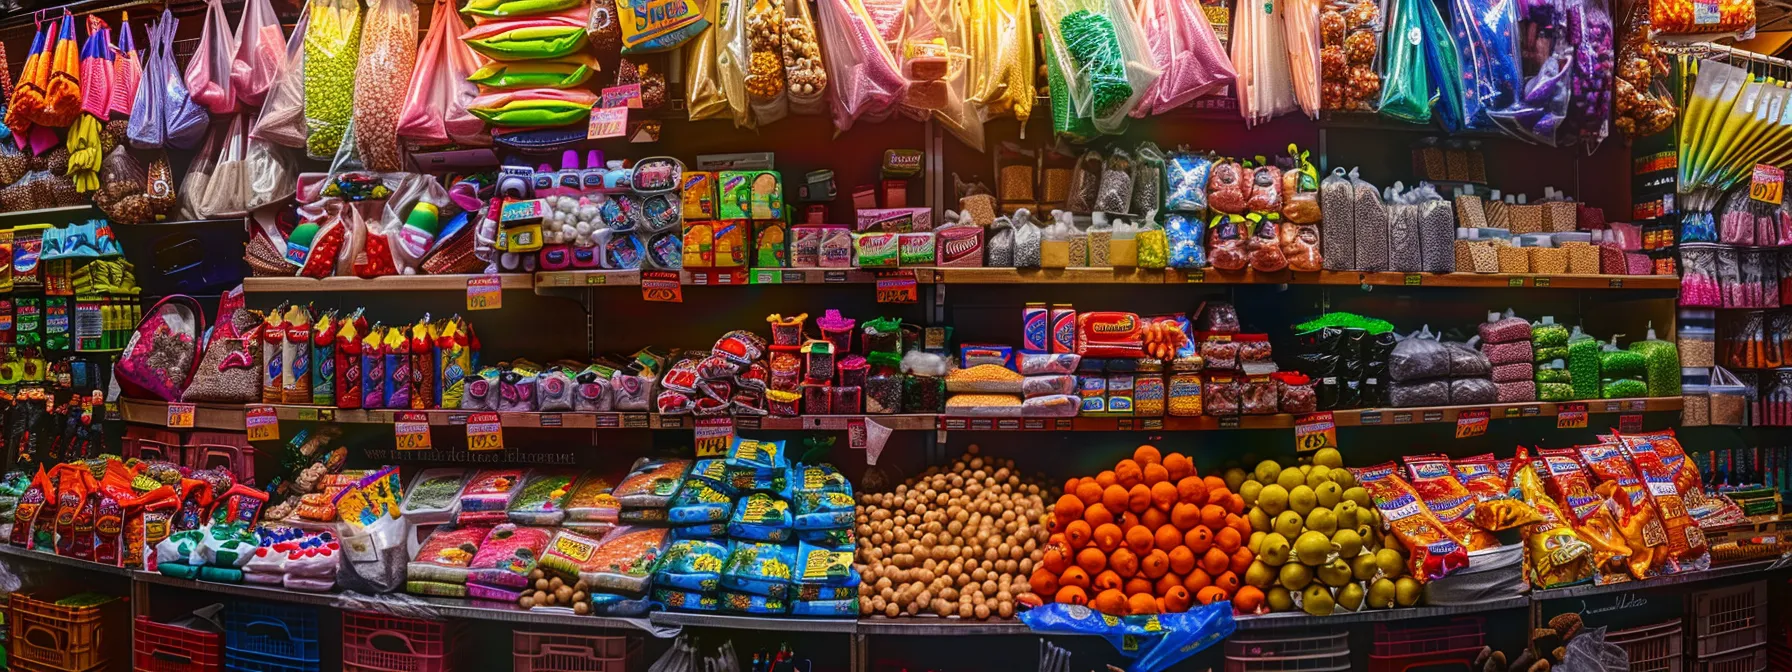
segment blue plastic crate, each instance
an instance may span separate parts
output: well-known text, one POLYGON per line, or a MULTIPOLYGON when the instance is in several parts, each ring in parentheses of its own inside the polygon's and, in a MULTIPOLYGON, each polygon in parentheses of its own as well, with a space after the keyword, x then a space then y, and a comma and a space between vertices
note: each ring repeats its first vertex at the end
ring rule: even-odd
POLYGON ((304 607, 270 603, 240 601, 230 604, 225 611, 225 645, 228 650, 302 664, 307 660, 314 668, 320 657, 318 617, 314 610, 304 607))
POLYGON ((262 655, 226 648, 224 652, 224 669, 245 672, 321 672, 321 663, 316 659, 300 660, 277 656, 262 655))

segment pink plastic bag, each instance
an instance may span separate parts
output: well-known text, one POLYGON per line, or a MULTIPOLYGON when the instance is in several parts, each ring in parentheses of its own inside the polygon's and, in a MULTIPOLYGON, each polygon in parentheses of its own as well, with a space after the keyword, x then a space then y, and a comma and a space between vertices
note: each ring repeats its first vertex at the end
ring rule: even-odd
POLYGON ((837 84, 828 88, 833 99, 832 114, 838 132, 848 131, 861 116, 873 120, 887 117, 904 97, 909 83, 903 76, 883 37, 874 27, 872 18, 858 0, 819 0, 818 5, 818 29, 826 57, 824 63, 830 81, 837 84))
POLYGON ((262 104, 287 64, 285 41, 277 15, 268 0, 247 0, 236 34, 239 41, 232 61, 229 78, 238 100, 245 105, 258 106, 262 104))
POLYGON ((490 145, 491 139, 484 122, 467 112, 470 102, 479 94, 477 86, 468 81, 469 77, 482 67, 483 60, 460 39, 467 29, 455 10, 454 2, 437 1, 430 23, 430 29, 424 38, 399 119, 397 135, 427 145, 490 145))
POLYGON ((230 84, 234 55, 237 49, 237 41, 227 21, 222 0, 207 0, 207 10, 198 47, 186 67, 184 78, 190 98, 214 114, 229 114, 235 112, 238 102, 230 84))
POLYGON ((1141 0, 1138 6, 1140 22, 1146 36, 1153 60, 1162 73, 1131 116, 1138 119, 1150 114, 1162 114, 1232 83, 1237 78, 1233 66, 1206 16, 1188 0, 1141 0))
POLYGON ((141 56, 135 45, 127 14, 121 22, 117 45, 111 48, 114 71, 111 83, 111 97, 108 115, 129 117, 142 74, 141 56))
POLYGON ((87 20, 88 38, 80 50, 80 74, 82 86, 82 111, 101 120, 108 118, 113 97, 112 82, 114 71, 110 31, 104 22, 95 15, 88 15, 87 20))
POLYGON ((291 148, 305 148, 308 130, 304 117, 304 91, 303 80, 304 44, 309 22, 310 9, 308 4, 301 12, 293 33, 287 38, 283 69, 278 73, 259 116, 249 132, 251 138, 291 148))

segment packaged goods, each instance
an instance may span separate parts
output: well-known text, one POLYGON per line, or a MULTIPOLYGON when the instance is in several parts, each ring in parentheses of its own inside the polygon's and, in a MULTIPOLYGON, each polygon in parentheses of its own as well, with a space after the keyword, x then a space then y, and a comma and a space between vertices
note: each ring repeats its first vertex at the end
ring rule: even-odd
POLYGON ((1468 560, 1466 547, 1428 508, 1411 506, 1421 499, 1410 484, 1398 474, 1398 466, 1390 462, 1375 467, 1350 469, 1359 484, 1368 490, 1387 524, 1408 549, 1408 570, 1413 577, 1423 582, 1443 577, 1465 568, 1468 560))

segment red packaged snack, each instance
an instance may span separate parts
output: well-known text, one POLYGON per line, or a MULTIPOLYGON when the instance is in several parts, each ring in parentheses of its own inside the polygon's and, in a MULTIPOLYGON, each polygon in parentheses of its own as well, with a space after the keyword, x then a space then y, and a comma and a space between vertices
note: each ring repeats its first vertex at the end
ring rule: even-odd
POLYGON ((1281 189, 1281 170, 1271 164, 1249 169, 1250 179, 1247 195, 1247 208, 1254 213, 1279 213, 1282 204, 1281 189))
POLYGON ((1620 444, 1629 456, 1662 518, 1667 534, 1667 551, 1671 568, 1674 572, 1709 568, 1709 555, 1706 541, 1701 529, 1693 520, 1675 481, 1678 471, 1668 466, 1656 450, 1654 442, 1645 440, 1633 440, 1620 444))
POLYGON ((1608 508, 1607 499, 1594 490, 1573 449, 1542 450, 1531 462, 1546 491, 1563 508, 1579 537, 1591 545, 1596 577, 1601 584, 1624 579, 1628 570, 1627 564, 1632 551, 1624 541, 1615 519, 1608 508))
POLYGON ((1542 521, 1542 516, 1536 509, 1519 498, 1508 488, 1506 479, 1500 473, 1499 461, 1489 454, 1469 458, 1451 463, 1459 479, 1476 500, 1474 520, 1477 525, 1487 530, 1498 531, 1542 521))
POLYGON ((1606 443, 1576 447, 1584 462, 1600 483, 1594 490, 1613 502, 1620 530, 1632 552, 1627 564, 1632 576, 1640 580, 1649 577, 1666 559, 1665 546, 1667 537, 1656 508, 1645 487, 1632 468, 1629 460, 1617 444, 1606 443))
POLYGON ((1283 224, 1279 219, 1279 215, 1262 217, 1253 213, 1254 222, 1251 235, 1246 248, 1250 267, 1260 272, 1274 272, 1288 268, 1288 261, 1282 250, 1280 228, 1283 224))
POLYGON ((1310 272, 1323 270, 1323 258, 1320 251, 1319 227, 1314 224, 1301 224, 1285 221, 1279 225, 1281 250, 1290 270, 1301 272, 1310 272))
POLYGON ((1703 481, 1696 464, 1687 457, 1673 429, 1666 429, 1661 431, 1638 434, 1615 434, 1614 439, 1621 444, 1627 445, 1641 441, 1648 441, 1660 457, 1663 463, 1675 471, 1674 483, 1679 489, 1682 497, 1689 510, 1697 510, 1704 506, 1707 499, 1704 494, 1703 481))
POLYGON ((1249 198, 1246 192, 1247 182, 1245 171, 1235 160, 1221 160, 1214 163, 1208 178, 1208 204, 1214 211, 1227 214, 1242 215, 1247 211, 1249 198))
POLYGON ((10 536, 11 545, 23 548, 35 548, 38 535, 33 532, 50 530, 58 506, 54 499, 55 489, 48 474, 41 463, 27 490, 19 497, 15 510, 15 520, 10 536))
POLYGON ((1373 467, 1349 469, 1360 485, 1368 490, 1386 524, 1409 550, 1408 563, 1409 573, 1420 582, 1441 578, 1467 567, 1468 553, 1461 540, 1453 535, 1428 507, 1418 506, 1419 498, 1413 486, 1398 474, 1398 466, 1391 461, 1373 467))
POLYGON ((1083 357, 1112 358, 1137 358, 1143 356, 1142 321, 1136 313, 1102 311, 1080 312, 1077 316, 1077 332, 1078 336, 1077 353, 1083 357))
POLYGON ((1463 540, 1469 552, 1498 546, 1498 541, 1486 530, 1476 525, 1472 517, 1477 501, 1459 479, 1447 456, 1435 454, 1405 457, 1404 461, 1410 477, 1410 485, 1430 510, 1453 536, 1463 540))
POLYGON ((1245 227, 1247 223, 1243 217, 1220 215, 1215 217, 1210 226, 1209 261, 1216 269, 1224 271, 1241 271, 1249 265, 1250 259, 1248 254, 1245 227))

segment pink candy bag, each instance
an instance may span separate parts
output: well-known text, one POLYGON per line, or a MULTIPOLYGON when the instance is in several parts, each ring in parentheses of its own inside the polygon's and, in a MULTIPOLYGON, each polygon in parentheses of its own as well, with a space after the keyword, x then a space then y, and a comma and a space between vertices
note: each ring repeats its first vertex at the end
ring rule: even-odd
POLYGON ((238 100, 247 105, 260 106, 287 64, 284 36, 277 16, 268 0, 247 0, 242 18, 237 29, 238 44, 234 54, 229 72, 230 83, 238 100))
POLYGON ((466 30, 452 2, 438 1, 418 56, 397 126, 397 136, 414 140, 424 145, 490 145, 491 139, 484 122, 467 112, 471 102, 478 94, 478 88, 467 79, 482 67, 483 60, 460 39, 466 30))
POLYGON ((117 45, 111 48, 114 70, 111 82, 111 98, 109 108, 109 116, 129 117, 142 74, 141 54, 136 48, 127 13, 121 21, 117 45))
POLYGON ((1153 60, 1162 73, 1130 116, 1136 118, 1165 113, 1232 83, 1237 77, 1232 64, 1206 16, 1192 3, 1185 0, 1141 0, 1138 6, 1138 18, 1147 40, 1153 60))
POLYGON ((875 119, 887 117, 898 102, 904 99, 909 82, 902 74, 881 35, 873 26, 873 20, 859 0, 819 0, 817 26, 825 55, 824 64, 830 81, 837 84, 827 87, 833 100, 832 112, 837 132, 846 132, 860 116, 875 119))
POLYGON ((232 88, 231 76, 237 41, 227 21, 222 0, 207 0, 207 9, 198 48, 187 64, 184 77, 190 98, 214 114, 229 114, 235 112, 238 102, 232 88))

